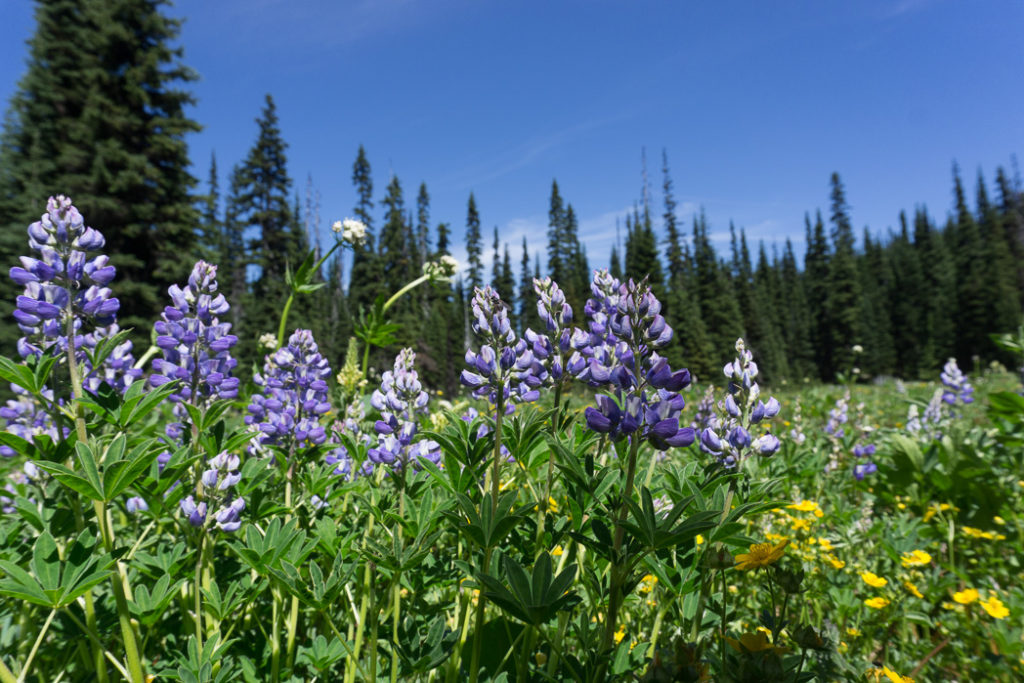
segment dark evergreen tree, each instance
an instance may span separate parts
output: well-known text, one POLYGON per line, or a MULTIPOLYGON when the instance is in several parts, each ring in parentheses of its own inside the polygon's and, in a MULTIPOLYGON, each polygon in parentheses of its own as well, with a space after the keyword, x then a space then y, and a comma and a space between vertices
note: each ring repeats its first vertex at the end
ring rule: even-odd
POLYGON ((956 267, 945 240, 933 225, 925 209, 921 207, 915 211, 914 228, 914 246, 921 268, 925 304, 922 313, 922 334, 918 342, 921 348, 919 366, 921 376, 932 376, 954 352, 956 337, 955 315, 957 302, 956 281, 956 267))
POLYGON ((1005 240, 1009 248, 1012 259, 1016 266, 1018 305, 1024 307, 1024 202, 1020 190, 1014 188, 1007 177, 1004 169, 1000 166, 997 170, 996 179, 999 196, 999 212, 1004 231, 1005 240))
MULTIPOLYGON (((388 295, 398 291, 413 278, 413 265, 410 258, 410 246, 407 239, 407 228, 402 187, 396 175, 392 177, 386 189, 386 195, 381 201, 385 211, 384 223, 381 229, 377 256, 383 271, 382 283, 388 295)), ((403 308, 406 302, 402 301, 403 308)))
POLYGON ((891 316, 890 301, 887 295, 890 287, 889 276, 890 271, 888 255, 882 244, 871 238, 869 231, 865 228, 863 240, 863 255, 857 260, 860 296, 859 307, 860 341, 863 351, 852 358, 852 364, 861 371, 862 376, 891 375, 895 370, 896 358, 891 326, 891 316))
MULTIPOLYGON (((198 253, 196 227, 201 216, 192 195, 197 180, 190 174, 186 135, 200 128, 184 111, 195 99, 183 88, 197 76, 181 63, 183 49, 174 47, 182 21, 166 17, 161 3, 136 0, 49 0, 36 2, 36 29, 30 41, 26 70, 10 103, 0 138, 0 261, 7 270, 25 250, 25 228, 44 213, 48 196, 62 194, 71 197, 88 224, 100 230, 106 238, 105 250, 118 272, 112 285, 121 305, 118 316, 121 327, 135 327, 137 339, 148 341, 148 329, 165 304, 167 286, 186 278, 198 253)), ((0 291, 0 343, 10 352, 19 331, 9 321, 16 288, 4 276, 0 291)))
POLYGON ((832 356, 830 365, 826 366, 826 378, 838 372, 849 372, 854 365, 852 346, 862 344, 860 297, 860 287, 857 269, 854 238, 843 187, 838 174, 833 172, 830 180, 831 188, 832 257, 829 262, 827 305, 829 329, 828 342, 832 356))
POLYGON ((779 310, 783 320, 782 333, 787 345, 792 377, 799 379, 817 377, 814 352, 811 342, 811 326, 810 311, 804 289, 804 282, 799 272, 791 240, 787 239, 781 263, 781 300, 785 305, 779 310))
POLYGON ((609 271, 612 276, 620 280, 623 278, 623 272, 618 247, 615 243, 612 247, 609 260, 609 271))
POLYGON ((538 329, 534 325, 539 318, 536 311, 536 297, 533 287, 533 276, 530 265, 530 259, 528 251, 528 242, 524 235, 522 245, 522 255, 520 263, 520 277, 517 295, 518 329, 521 335, 528 328, 538 329))
MULTIPOLYGON (((889 315, 894 355, 894 373, 905 378, 915 378, 921 375, 922 346, 921 342, 927 335, 924 318, 928 309, 927 296, 918 251, 912 243, 906 213, 900 212, 900 230, 891 241, 888 248, 888 260, 887 293, 874 292, 876 296, 883 293, 889 301, 889 315)), ((869 280, 878 275, 865 270, 862 284, 869 290, 869 280)))
POLYGON ((708 235, 708 227, 705 215, 702 210, 694 219, 693 230, 694 268, 694 283, 702 317, 708 331, 715 354, 714 365, 719 367, 735 356, 735 343, 738 338, 745 336, 742 317, 727 267, 718 260, 708 235))
MULTIPOLYGON (((989 332, 1013 330, 1021 321, 1021 309, 1020 292, 1017 288, 1017 265, 1014 261, 1013 247, 1007 240, 1002 217, 997 207, 990 202, 983 177, 979 169, 977 192, 977 219, 982 240, 985 268, 985 278, 986 328, 989 332)), ((997 354, 994 346, 989 343, 981 346, 978 351, 984 357, 990 358, 997 354)), ((1002 356, 1002 360, 1013 361, 1012 356, 1002 356)))
POLYGON ((429 260, 431 252, 429 229, 430 207, 429 209, 430 198, 427 189, 426 183, 421 183, 417 197, 416 247, 418 252, 418 262, 421 264, 429 260))
POLYGON ((818 378, 829 381, 833 380, 829 313, 827 303, 829 288, 830 255, 821 214, 819 210, 812 230, 809 216, 805 215, 805 222, 807 249, 805 253, 804 281, 811 327, 810 331, 811 345, 814 350, 814 363, 818 373, 818 378))
MULTIPOLYGON (((759 246, 759 253, 757 266, 753 273, 753 293, 754 305, 761 315, 757 323, 756 334, 761 338, 760 355, 766 371, 765 376, 768 381, 777 381, 791 376, 791 371, 781 330, 780 313, 777 307, 777 284, 775 276, 776 271, 769 262, 763 241, 759 246)), ((748 253, 745 234, 742 234, 742 252, 748 253)))
POLYGON ((470 293, 483 285, 482 243, 482 237, 480 223, 480 218, 472 191, 468 199, 466 230, 466 244, 468 263, 469 280, 468 284, 470 293))
POLYGON ((957 296, 956 329, 957 334, 956 357, 966 364, 973 355, 981 353, 989 344, 989 305, 985 298, 988 294, 986 252, 978 225, 967 204, 958 166, 953 164, 955 220, 947 234, 954 245, 957 296))
POLYGON ((557 181, 553 180, 550 199, 547 256, 548 254, 547 273, 560 287, 565 285, 565 271, 566 265, 563 257, 565 245, 565 228, 566 216, 562 198, 559 192, 557 181))
POLYGON ((450 241, 450 228, 448 223, 443 222, 438 224, 437 229, 438 234, 437 243, 437 249, 434 256, 438 257, 444 255, 450 255, 449 247, 450 241))
POLYGON ((208 176, 207 193, 201 198, 200 205, 201 212, 200 233, 198 252, 203 259, 216 264, 223 250, 223 241, 224 237, 223 224, 219 214, 220 201, 219 182, 216 158, 215 154, 211 153, 210 171, 208 176))
POLYGON ((373 226, 373 185, 370 165, 364 147, 360 144, 353 167, 352 181, 357 193, 357 202, 354 208, 354 217, 366 225, 366 240, 363 245, 354 249, 349 288, 349 305, 354 316, 362 309, 368 309, 378 294, 383 271, 375 247, 375 236, 373 226))

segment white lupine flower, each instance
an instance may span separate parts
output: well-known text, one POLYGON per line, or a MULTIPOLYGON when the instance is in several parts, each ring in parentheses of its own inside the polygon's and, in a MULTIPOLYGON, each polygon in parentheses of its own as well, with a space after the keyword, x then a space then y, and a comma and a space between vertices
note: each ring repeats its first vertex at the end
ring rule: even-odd
POLYGON ((277 350, 277 335, 270 333, 265 333, 259 336, 258 342, 260 346, 272 350, 277 350))
POLYGON ((360 246, 365 243, 367 236, 367 226, 362 222, 352 218, 346 218, 342 221, 335 221, 331 229, 336 233, 341 233, 343 241, 348 243, 353 246, 360 246))

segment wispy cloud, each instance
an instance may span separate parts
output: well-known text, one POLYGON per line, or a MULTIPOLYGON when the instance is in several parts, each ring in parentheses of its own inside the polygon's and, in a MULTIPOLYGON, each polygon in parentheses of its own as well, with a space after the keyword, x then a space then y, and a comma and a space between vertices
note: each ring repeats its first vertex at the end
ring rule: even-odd
POLYGON ((438 185, 446 189, 455 190, 464 190, 480 185, 531 165, 544 157, 549 152, 584 134, 630 117, 632 112, 628 111, 613 115, 593 118, 544 135, 531 137, 496 157, 468 162, 456 171, 438 179, 438 185))

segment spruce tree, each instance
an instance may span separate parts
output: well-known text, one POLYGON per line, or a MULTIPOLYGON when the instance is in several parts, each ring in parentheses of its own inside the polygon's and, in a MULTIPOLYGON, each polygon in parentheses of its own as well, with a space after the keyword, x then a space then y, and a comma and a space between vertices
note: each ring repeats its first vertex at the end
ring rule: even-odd
MULTIPOLYGON (((383 278, 382 283, 389 294, 397 291, 412 279, 412 265, 410 261, 410 246, 407 240, 403 192, 397 176, 392 176, 381 203, 385 210, 384 223, 381 229, 377 257, 382 269, 383 278)), ((403 308, 406 302, 402 301, 403 308)))
POLYGON ((978 225, 967 204, 958 166, 954 164, 953 170, 955 219, 946 234, 955 246, 955 258, 957 290, 956 327, 957 334, 956 357, 965 363, 989 344, 987 335, 994 330, 988 328, 989 319, 988 302, 984 299, 988 292, 987 271, 989 266, 985 261, 986 251, 978 225))
POLYGON ((617 279, 621 280, 623 277, 623 273, 618 246, 613 243, 611 250, 609 261, 609 273, 617 279))
POLYGON ((223 224, 219 216, 220 197, 217 165, 215 153, 211 153, 211 159, 207 185, 207 193, 201 197, 200 206, 201 214, 198 253, 203 259, 216 264, 223 249, 223 224))
POLYGON ((832 355, 832 363, 826 369, 828 378, 838 372, 849 372, 854 365, 853 346, 862 343, 861 332, 860 287, 857 268, 854 237, 843 187, 838 173, 833 173, 830 180, 831 188, 832 257, 829 262, 827 307, 829 324, 828 342, 832 355))
POLYGON ((520 276, 517 294, 518 331, 521 335, 526 329, 531 327, 534 319, 532 313, 536 307, 536 298, 533 288, 533 279, 530 264, 527 239, 524 235, 522 243, 522 254, 520 262, 520 276))
POLYGON ((429 231, 430 206, 429 208, 430 199, 425 182, 420 185, 417 197, 417 202, 416 245, 419 257, 417 261, 421 264, 430 260, 431 248, 429 231))
POLYGON ((468 286, 471 293, 476 289, 483 286, 482 237, 480 223, 480 218, 472 191, 469 197, 467 208, 466 237, 466 244, 469 278, 468 286))
MULTIPOLYGON (((11 100, 0 139, 0 260, 7 271, 25 251, 25 228, 44 213, 48 196, 62 194, 70 196, 88 224, 101 231, 106 239, 105 251, 118 271, 113 286, 121 305, 118 317, 121 327, 135 327, 137 340, 148 340, 147 332, 165 303, 167 286, 186 278, 198 253, 196 231, 200 216, 192 193, 197 180, 190 174, 186 135, 201 128, 184 111, 195 99, 183 88, 197 76, 181 63, 182 48, 171 47, 179 36, 181 21, 166 16, 160 3, 135 0, 48 0, 36 2, 36 29, 30 41, 26 69, 11 100)), ((16 288, 4 276, 0 291, 0 318, 9 321, 16 288)), ((13 324, 0 325, 0 342, 9 352, 20 333, 13 324)))
POLYGON ((896 359, 891 324, 891 315, 890 299, 887 294, 891 285, 889 281, 889 253, 879 241, 873 239, 866 228, 863 237, 863 253, 857 259, 860 299, 858 304, 860 315, 860 340, 863 350, 863 354, 855 354, 852 362, 866 376, 890 375, 895 371, 896 359))
POLYGON ((819 379, 829 381, 833 380, 829 314, 827 303, 829 288, 830 253, 822 218, 819 210, 812 230, 809 216, 805 215, 806 240, 807 246, 804 263, 804 275, 805 291, 811 324, 810 332, 811 344, 814 351, 814 363, 819 379))
POLYGON ((372 211, 373 207, 373 185, 370 165, 364 147, 360 144, 353 167, 352 181, 357 193, 357 202, 354 208, 354 217, 366 225, 366 240, 363 245, 354 249, 349 288, 349 301, 353 315, 357 314, 360 310, 369 308, 379 292, 382 273, 375 248, 375 240, 372 211))
MULTIPOLYGON (((928 308, 927 297, 919 254, 912 242, 906 213, 900 212, 900 230, 889 244, 887 291, 885 295, 890 303, 889 314, 894 354, 895 374, 905 378, 914 378, 920 376, 922 367, 922 342, 926 337, 925 318, 928 308)), ((864 283, 878 274, 864 272, 864 283)))
MULTIPOLYGON (((979 169, 977 192, 977 218, 983 243, 985 274, 986 329, 990 332, 1007 331, 1014 329, 1020 322, 1021 308, 1019 291, 1017 287, 1017 275, 1012 246, 1006 239, 1006 232, 1002 224, 1003 219, 995 205, 989 201, 984 179, 979 169)), ((985 344, 978 351, 987 358, 997 355, 994 345, 985 344)), ((1002 356, 1003 360, 1012 361, 1010 356, 1002 356)))
POLYGON ((798 269, 791 240, 787 238, 781 264, 781 295, 780 300, 786 304, 780 311, 783 320, 782 333, 787 345, 791 375, 797 380, 818 376, 811 339, 811 324, 810 311, 804 289, 804 282, 798 269))
POLYGON ((566 216, 562 198, 559 192, 557 181, 553 179, 549 205, 549 220, 547 253, 548 257, 547 268, 548 275, 562 288, 565 284, 565 262, 564 258, 565 238, 565 226, 566 216))
POLYGON ((694 217, 693 228, 694 268, 694 283, 701 314, 705 322, 715 354, 714 364, 719 367, 735 356, 735 341, 745 335, 742 316, 727 266, 719 262, 708 235, 708 225, 703 209, 699 215, 694 217))
POLYGON ((1003 167, 998 167, 996 177, 996 181, 999 194, 999 212, 1004 231, 1005 240, 1009 248, 1015 267, 1018 298, 1018 305, 1024 307, 1024 202, 1020 191, 1012 186, 1003 167))

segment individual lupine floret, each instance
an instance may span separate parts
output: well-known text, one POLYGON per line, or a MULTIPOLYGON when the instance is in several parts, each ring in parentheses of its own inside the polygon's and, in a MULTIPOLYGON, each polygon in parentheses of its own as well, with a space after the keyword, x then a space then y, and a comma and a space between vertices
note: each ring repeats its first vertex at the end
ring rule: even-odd
POLYGON ((749 455, 771 456, 779 450, 781 443, 769 430, 755 437, 751 432, 754 426, 777 416, 782 408, 778 400, 771 396, 766 402, 760 399, 760 388, 756 380, 759 371, 751 351, 747 349, 743 339, 738 339, 735 346, 737 357, 723 367, 723 373, 727 380, 728 395, 718 404, 718 415, 712 424, 702 430, 700 436, 701 450, 717 457, 725 467, 736 467, 749 455))
POLYGON ((624 437, 637 438, 648 441, 659 450, 690 445, 696 436, 693 427, 680 427, 679 418, 685 402, 678 392, 690 384, 690 375, 686 369, 674 373, 665 359, 653 351, 671 341, 673 332, 660 314, 661 305, 645 282, 620 284, 616 293, 606 290, 615 280, 599 270, 592 287, 596 296, 603 297, 602 301, 590 300, 587 307, 592 335, 600 336, 607 329, 606 343, 611 338, 616 339, 611 356, 602 351, 591 356, 586 378, 591 384, 612 385, 615 397, 604 394, 595 395, 597 406, 585 409, 586 424, 594 431, 608 435, 614 440, 624 437))
POLYGON ((917 405, 911 404, 908 410, 906 429, 913 435, 926 442, 941 438, 945 425, 949 420, 948 409, 943 399, 944 389, 936 389, 922 414, 919 414, 917 405))
POLYGON ((256 375, 253 380, 263 391, 252 396, 245 422, 260 432, 255 449, 271 445, 300 447, 318 445, 325 442, 327 435, 318 419, 331 408, 327 396, 327 379, 331 373, 327 360, 321 355, 310 331, 299 329, 292 334, 287 345, 266 357, 263 372, 256 375))
POLYGON ((245 502, 243 498, 234 494, 233 490, 241 479, 240 468, 240 456, 226 452, 220 453, 208 462, 199 477, 195 490, 195 495, 188 495, 180 501, 179 506, 186 519, 192 527, 203 528, 207 525, 207 511, 217 505, 217 510, 213 516, 218 527, 225 532, 237 531, 241 523, 240 516, 245 507, 245 502))
POLYGON ((946 388, 942 396, 943 401, 953 407, 958 401, 963 404, 969 404, 973 402, 973 389, 966 376, 959 368, 955 358, 949 358, 940 375, 941 382, 946 388))
POLYGON ((373 463, 388 465, 399 470, 410 466, 415 468, 419 459, 428 459, 436 464, 440 462, 440 445, 431 440, 421 440, 414 443, 414 438, 418 430, 416 419, 425 409, 430 396, 423 389, 414 366, 415 354, 412 349, 405 348, 396 357, 393 370, 384 372, 381 387, 371 395, 371 405, 381 413, 381 419, 375 423, 375 429, 378 434, 377 446, 368 450, 367 456, 373 463))
POLYGON ((463 370, 460 378, 463 385, 471 388, 474 397, 485 398, 494 405, 503 404, 510 413, 514 402, 530 402, 539 399, 538 387, 544 382, 536 373, 535 360, 526 340, 516 338, 509 319, 507 307, 493 287, 488 286, 475 289, 472 306, 473 317, 472 328, 482 342, 479 352, 467 350, 465 360, 470 369, 463 370))
POLYGON ((230 376, 237 363, 229 351, 238 341, 235 335, 230 334, 231 324, 220 321, 220 316, 225 315, 230 307, 223 295, 217 293, 216 266, 200 260, 195 265, 184 288, 172 284, 168 290, 173 305, 165 307, 161 320, 155 323, 157 335, 156 343, 163 353, 163 358, 154 360, 150 383, 155 387, 176 379, 182 381, 181 389, 170 396, 170 400, 198 405, 208 399, 231 399, 238 395, 239 379, 230 376))
POLYGON ((697 405, 695 414, 690 426, 699 432, 705 428, 715 425, 713 424, 716 417, 714 409, 714 385, 708 385, 702 398, 697 405))
POLYGON ((829 411, 829 418, 824 429, 827 434, 841 440, 845 434, 844 426, 848 421, 849 396, 848 393, 836 401, 835 406, 829 411))
POLYGON ((107 286, 115 276, 115 270, 105 255, 97 255, 90 258, 89 254, 102 248, 105 242, 103 236, 95 229, 85 226, 83 218, 69 198, 62 195, 48 199, 46 214, 28 228, 29 246, 39 253, 39 258, 21 257, 21 266, 10 269, 10 276, 15 283, 25 288, 23 294, 17 297, 14 316, 24 336, 17 343, 21 356, 37 355, 54 343, 61 349, 66 348, 68 330, 77 333, 86 319, 99 328, 114 323, 119 304, 107 286))
POLYGON ((870 458, 876 453, 876 447, 872 444, 858 444, 853 449, 853 454, 858 460, 854 466, 853 471, 854 477, 859 481, 863 480, 867 475, 877 472, 877 466, 870 458))

